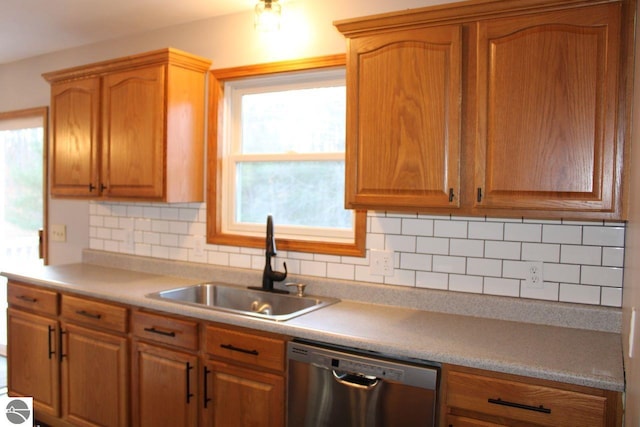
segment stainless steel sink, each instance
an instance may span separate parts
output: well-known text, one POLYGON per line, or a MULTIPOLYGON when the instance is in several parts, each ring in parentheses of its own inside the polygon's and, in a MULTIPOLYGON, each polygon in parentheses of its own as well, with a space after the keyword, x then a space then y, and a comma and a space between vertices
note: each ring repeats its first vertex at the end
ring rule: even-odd
POLYGON ((189 305, 279 321, 284 321, 311 311, 319 309, 339 301, 333 298, 306 296, 301 297, 288 294, 278 294, 228 285, 209 283, 195 285, 157 292, 147 295, 151 298, 175 302, 189 305))

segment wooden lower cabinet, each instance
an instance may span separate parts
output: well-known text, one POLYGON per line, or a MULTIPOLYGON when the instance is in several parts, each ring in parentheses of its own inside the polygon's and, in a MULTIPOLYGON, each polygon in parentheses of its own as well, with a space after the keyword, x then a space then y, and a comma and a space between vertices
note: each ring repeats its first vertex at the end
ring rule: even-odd
POLYGON ((38 414, 45 414, 55 417, 59 416, 59 397, 60 379, 58 357, 57 351, 54 346, 58 328, 57 320, 11 308, 8 308, 8 343, 7 347, 8 369, 8 395, 13 396, 28 396, 33 397, 34 411, 38 414))
POLYGON ((97 331, 70 323, 62 323, 62 330, 62 394, 62 417, 77 426, 128 426, 128 385, 129 363, 128 338, 97 331))
POLYGON ((621 425, 622 403, 621 394, 616 392, 543 380, 535 379, 468 368, 446 366, 443 370, 445 389, 443 416, 448 427, 526 426, 571 427, 579 426, 594 427, 616 427, 621 425))
POLYGON ((133 356, 133 366, 135 374, 132 397, 134 401, 133 425, 154 427, 161 426, 196 426, 198 422, 198 412, 200 400, 198 390, 198 381, 199 363, 196 355, 141 342, 135 342, 133 356))
POLYGON ((244 368, 225 363, 215 362, 206 362, 205 367, 205 383, 203 399, 207 399, 203 413, 204 426, 211 427, 243 427, 247 426, 278 427, 284 426, 285 403, 285 386, 284 377, 251 369, 244 368))

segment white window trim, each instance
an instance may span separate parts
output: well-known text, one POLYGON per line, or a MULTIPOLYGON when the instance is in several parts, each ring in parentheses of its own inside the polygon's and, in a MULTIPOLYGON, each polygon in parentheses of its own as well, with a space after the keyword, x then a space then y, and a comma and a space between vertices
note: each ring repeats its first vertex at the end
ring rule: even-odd
MULTIPOLYGON (((223 138, 225 142, 223 147, 222 170, 223 182, 228 183, 222 187, 222 233, 229 234, 263 237, 265 224, 253 224, 239 223, 234 220, 236 167, 239 162, 266 161, 345 160, 345 152, 323 153, 294 153, 272 154, 239 154, 242 140, 241 135, 242 124, 239 109, 233 107, 241 102, 242 95, 247 94, 308 88, 312 82, 314 87, 345 86, 345 68, 328 70, 293 72, 286 73, 286 83, 283 83, 283 75, 254 77, 225 82, 223 106, 223 138)), ((274 218, 279 238, 307 241, 329 242, 349 244, 355 241, 355 211, 351 213, 352 229, 341 230, 333 228, 290 226, 276 223, 278 218, 274 218)))

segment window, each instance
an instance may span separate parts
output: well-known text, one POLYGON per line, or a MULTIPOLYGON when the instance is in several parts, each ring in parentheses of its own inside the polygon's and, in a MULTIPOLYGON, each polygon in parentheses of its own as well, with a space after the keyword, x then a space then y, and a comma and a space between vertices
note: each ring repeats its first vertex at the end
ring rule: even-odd
POLYGON ((346 97, 344 77, 344 55, 315 59, 211 71, 211 92, 208 176, 208 241, 212 243, 259 247, 264 246, 266 215, 273 214, 279 249, 363 256, 364 248, 366 212, 344 210, 344 176, 346 97))

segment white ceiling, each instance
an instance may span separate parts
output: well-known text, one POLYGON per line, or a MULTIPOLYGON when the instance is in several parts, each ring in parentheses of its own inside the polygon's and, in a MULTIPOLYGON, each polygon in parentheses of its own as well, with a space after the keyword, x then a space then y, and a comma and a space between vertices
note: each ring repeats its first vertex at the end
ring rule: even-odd
POLYGON ((257 0, 1 0, 0 11, 0 64, 73 47, 121 37, 208 18, 252 9, 257 0))

